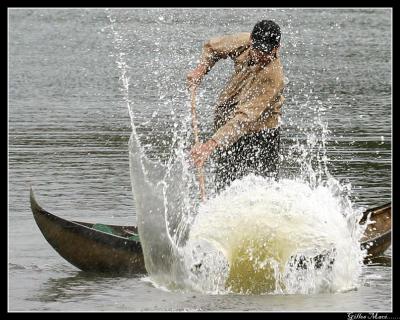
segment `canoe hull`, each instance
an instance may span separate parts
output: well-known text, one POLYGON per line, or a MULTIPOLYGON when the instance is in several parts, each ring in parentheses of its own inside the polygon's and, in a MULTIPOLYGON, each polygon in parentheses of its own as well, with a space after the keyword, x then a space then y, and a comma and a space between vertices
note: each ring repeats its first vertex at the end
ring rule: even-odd
POLYGON ((92 272, 117 273, 127 273, 142 274, 146 273, 142 251, 140 242, 129 240, 125 238, 112 235, 92 229, 77 222, 69 221, 56 216, 46 211, 39 206, 33 196, 33 192, 31 192, 31 207, 36 223, 49 244, 66 260, 81 270, 92 272))
POLYGON ((391 203, 389 203, 384 205, 370 209, 364 212, 362 219, 360 220, 360 224, 365 224, 369 216, 371 222, 366 229, 363 236, 361 240, 361 248, 367 249, 367 255, 365 259, 365 263, 373 262, 377 258, 383 255, 385 251, 389 248, 392 242, 392 235, 391 230, 392 216, 391 203))
MULTIPOLYGON (((32 212, 38 226, 47 241, 63 258, 82 271, 118 274, 133 274, 137 275, 146 274, 144 259, 140 242, 128 239, 128 231, 137 233, 137 226, 127 226, 105 225, 117 233, 112 234, 93 229, 94 224, 83 222, 65 220, 44 210, 37 202, 31 188, 30 199, 32 212)), ((361 247, 367 249, 368 254, 364 262, 367 264, 382 256, 391 244, 391 203, 365 211, 360 224, 366 223, 368 215, 373 223, 368 226, 360 243, 361 247)))

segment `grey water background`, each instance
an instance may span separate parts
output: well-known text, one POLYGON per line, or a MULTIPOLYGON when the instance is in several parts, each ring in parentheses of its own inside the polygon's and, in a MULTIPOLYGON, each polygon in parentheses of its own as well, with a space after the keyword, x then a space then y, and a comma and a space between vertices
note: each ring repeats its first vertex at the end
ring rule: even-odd
MULTIPOLYGON (((240 31, 250 31, 256 21, 267 18, 277 21, 283 30, 281 56, 289 82, 283 112, 283 152, 287 151, 305 129, 315 126, 312 108, 317 105, 322 120, 327 122, 330 133, 326 145, 330 171, 340 182, 352 184, 351 198, 355 206, 367 208, 382 204, 391 200, 392 75, 391 71, 392 29, 390 9, 140 9, 10 9, 8 16, 8 117, 8 183, 8 310, 111 311, 167 310, 212 311, 236 310, 241 311, 390 311, 392 307, 392 267, 376 265, 364 267, 360 287, 356 290, 337 294, 248 296, 236 295, 206 295, 190 292, 169 292, 156 286, 145 277, 107 277, 81 272, 58 255, 43 238, 32 216, 29 203, 29 187, 34 187, 38 201, 49 211, 67 219, 127 225, 135 224, 135 207, 130 184, 128 150, 128 140, 131 133, 130 119, 119 80, 121 74, 116 64, 117 51, 114 46, 108 13, 115 19, 114 26, 124 39, 122 48, 129 66, 130 86, 129 94, 135 111, 135 118, 149 157, 164 160, 168 158, 171 137, 178 119, 188 113, 185 77, 200 55, 202 43, 211 36, 240 31)), ((202 137, 210 135, 213 101, 232 67, 229 61, 218 62, 203 83, 198 101, 202 137)), ((283 163, 283 173, 296 169, 283 163)))

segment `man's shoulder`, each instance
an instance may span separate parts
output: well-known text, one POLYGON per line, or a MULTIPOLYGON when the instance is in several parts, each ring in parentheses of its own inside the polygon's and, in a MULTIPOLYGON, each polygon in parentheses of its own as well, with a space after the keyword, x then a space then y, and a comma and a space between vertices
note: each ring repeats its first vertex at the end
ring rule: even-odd
POLYGON ((242 41, 250 41, 250 35, 252 35, 248 32, 242 32, 238 33, 231 35, 235 37, 239 40, 242 41))
POLYGON ((280 59, 279 57, 275 59, 268 65, 268 66, 261 69, 259 73, 260 80, 263 81, 269 81, 273 80, 275 81, 279 81, 283 79, 283 67, 280 59))
POLYGON ((228 44, 231 46, 246 46, 250 44, 250 33, 246 32, 239 32, 241 33, 236 33, 213 37, 209 40, 210 44, 220 44, 225 43, 223 44, 228 44))

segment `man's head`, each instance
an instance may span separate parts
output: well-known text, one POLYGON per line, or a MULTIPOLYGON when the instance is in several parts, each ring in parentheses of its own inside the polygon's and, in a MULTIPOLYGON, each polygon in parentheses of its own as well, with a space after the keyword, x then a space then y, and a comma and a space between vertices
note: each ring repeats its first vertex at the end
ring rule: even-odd
POLYGON ((273 49, 278 48, 280 45, 281 33, 279 25, 274 22, 270 20, 263 20, 256 23, 253 29, 251 34, 252 46, 255 49, 264 53, 271 53, 273 49))

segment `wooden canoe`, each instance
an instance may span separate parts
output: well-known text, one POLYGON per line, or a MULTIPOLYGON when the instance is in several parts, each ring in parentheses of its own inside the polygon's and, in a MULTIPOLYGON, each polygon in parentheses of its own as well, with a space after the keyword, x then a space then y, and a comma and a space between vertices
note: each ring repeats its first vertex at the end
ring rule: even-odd
POLYGON ((146 273, 141 245, 137 236, 137 228, 132 226, 100 225, 104 231, 112 231, 113 234, 103 231, 95 229, 96 224, 76 221, 71 221, 63 219, 44 210, 44 209, 36 202, 32 188, 30 194, 31 209, 37 225, 48 242, 63 258, 79 269, 91 272, 144 274, 146 273))
POLYGON ((363 249, 367 249, 368 254, 365 260, 365 263, 377 262, 381 260, 381 257, 391 244, 392 218, 392 214, 391 203, 387 203, 387 204, 367 210, 363 214, 363 216, 360 221, 360 224, 364 224, 367 220, 368 216, 370 216, 370 223, 367 227, 361 240, 361 246, 363 249))
MULTIPOLYGON (((30 196, 31 209, 37 225, 48 242, 62 257, 80 270, 91 272, 122 274, 146 274, 142 250, 138 235, 137 227, 100 224, 65 220, 44 210, 37 202, 31 188, 30 196)), ((368 226, 361 242, 361 247, 368 249, 368 259, 364 262, 369 263, 380 257, 391 244, 391 203, 368 210, 364 214, 359 223, 365 223, 367 216, 371 214, 371 220, 376 222, 368 226)))

